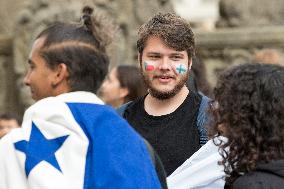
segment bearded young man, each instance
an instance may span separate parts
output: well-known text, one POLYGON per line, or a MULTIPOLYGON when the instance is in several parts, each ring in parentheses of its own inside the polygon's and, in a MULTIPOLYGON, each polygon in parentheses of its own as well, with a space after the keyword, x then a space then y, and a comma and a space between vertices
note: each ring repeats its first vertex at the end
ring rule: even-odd
POLYGON ((204 144, 207 142, 207 135, 206 130, 203 125, 206 120, 205 110, 207 106, 208 98, 192 91, 185 86, 191 67, 195 49, 194 39, 194 35, 188 22, 182 18, 173 14, 168 13, 166 14, 157 14, 145 24, 140 27, 138 34, 137 48, 139 53, 138 57, 143 78, 148 88, 149 93, 145 96, 119 108, 118 111, 132 126, 137 131, 150 142, 159 155, 163 163, 168 176, 172 173, 200 148, 204 144))

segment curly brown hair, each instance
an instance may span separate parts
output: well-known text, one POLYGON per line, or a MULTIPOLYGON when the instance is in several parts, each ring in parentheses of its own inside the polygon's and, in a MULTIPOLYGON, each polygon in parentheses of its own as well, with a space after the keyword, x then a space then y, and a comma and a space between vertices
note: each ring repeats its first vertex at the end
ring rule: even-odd
POLYGON ((245 64, 231 68, 220 75, 216 86, 214 90, 215 101, 218 102, 218 106, 211 106, 211 112, 215 119, 211 123, 212 133, 218 133, 215 137, 223 133, 228 139, 228 142, 217 144, 220 148, 223 159, 221 163, 225 166, 226 182, 230 185, 240 176, 254 170, 258 163, 266 163, 284 158, 284 118, 283 114, 284 106, 284 67, 276 65, 254 64, 245 64))
POLYGON ((193 57, 195 53, 195 46, 194 35, 190 26, 189 22, 179 16, 172 13, 165 13, 167 14, 158 13, 147 22, 140 27, 138 32, 137 49, 141 56, 144 49, 147 41, 149 37, 155 36, 160 38, 164 41, 166 45, 178 51, 187 51, 189 58, 193 57))

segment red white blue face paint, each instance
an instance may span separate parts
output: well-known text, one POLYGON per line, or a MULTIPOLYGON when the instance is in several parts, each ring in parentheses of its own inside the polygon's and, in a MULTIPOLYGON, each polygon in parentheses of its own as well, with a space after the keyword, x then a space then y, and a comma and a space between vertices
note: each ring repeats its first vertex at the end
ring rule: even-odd
POLYGON ((155 67, 153 63, 144 61, 143 65, 144 63, 144 67, 145 71, 152 71, 156 68, 155 67))
POLYGON ((183 64, 179 64, 175 65, 175 70, 177 74, 186 74, 187 72, 187 67, 183 64))

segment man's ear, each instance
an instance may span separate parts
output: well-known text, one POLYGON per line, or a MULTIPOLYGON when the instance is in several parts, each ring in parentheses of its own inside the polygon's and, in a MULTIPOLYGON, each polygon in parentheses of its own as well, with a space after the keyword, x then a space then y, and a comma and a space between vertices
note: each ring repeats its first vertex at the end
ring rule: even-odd
POLYGON ((64 81, 67 81, 68 76, 69 78, 69 73, 66 65, 67 64, 61 63, 59 65, 58 64, 54 70, 55 74, 55 75, 53 79, 52 85, 55 86, 56 86, 64 81))

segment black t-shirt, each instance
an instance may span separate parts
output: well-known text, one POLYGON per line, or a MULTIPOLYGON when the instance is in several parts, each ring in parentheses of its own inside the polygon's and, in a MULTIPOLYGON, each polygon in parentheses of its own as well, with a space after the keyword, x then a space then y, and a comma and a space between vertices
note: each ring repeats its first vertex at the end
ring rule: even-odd
POLYGON ((165 168, 167 175, 169 175, 174 171, 195 152, 200 148, 199 139, 199 135, 198 130, 196 125, 199 106, 201 101, 201 96, 198 94, 190 91, 187 97, 181 105, 173 112, 169 114, 160 116, 154 116, 150 115, 145 111, 144 106, 144 97, 137 100, 132 103, 127 107, 123 116, 137 132, 141 134, 144 138, 148 140, 160 157, 165 168))

